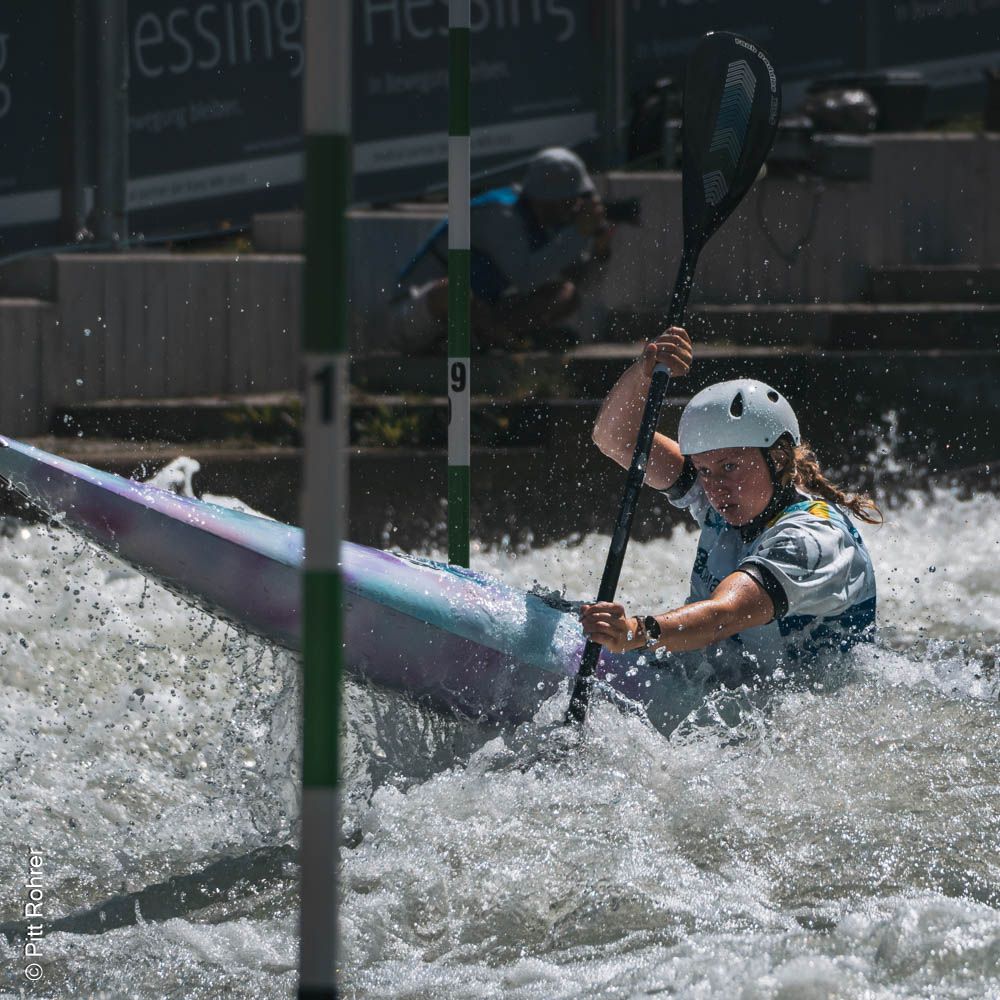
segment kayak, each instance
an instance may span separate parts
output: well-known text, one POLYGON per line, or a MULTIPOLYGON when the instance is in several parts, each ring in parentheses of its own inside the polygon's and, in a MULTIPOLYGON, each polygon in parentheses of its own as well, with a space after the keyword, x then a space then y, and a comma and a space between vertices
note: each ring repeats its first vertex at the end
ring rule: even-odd
MULTIPOLYGON (((345 596, 345 668, 353 677, 403 692, 418 701, 480 719, 513 725, 528 720, 576 674, 584 644, 578 620, 566 603, 517 590, 475 571, 344 542, 341 557, 345 596)), ((301 529, 104 472, 0 436, 0 480, 67 529, 81 535, 209 613, 295 652, 301 648, 300 575, 304 560, 304 537, 301 529)), ((654 723, 670 728, 703 701, 704 683, 682 670, 655 669, 643 654, 604 655, 597 675, 607 688, 645 711, 654 723)))

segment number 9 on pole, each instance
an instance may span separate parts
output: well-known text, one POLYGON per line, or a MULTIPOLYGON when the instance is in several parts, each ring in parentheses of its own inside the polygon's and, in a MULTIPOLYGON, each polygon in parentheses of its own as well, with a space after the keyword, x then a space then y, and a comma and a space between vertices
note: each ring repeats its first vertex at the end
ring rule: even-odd
POLYGON ((470 448, 470 424, 469 359, 450 358, 448 365, 448 389, 449 465, 468 465, 470 448))

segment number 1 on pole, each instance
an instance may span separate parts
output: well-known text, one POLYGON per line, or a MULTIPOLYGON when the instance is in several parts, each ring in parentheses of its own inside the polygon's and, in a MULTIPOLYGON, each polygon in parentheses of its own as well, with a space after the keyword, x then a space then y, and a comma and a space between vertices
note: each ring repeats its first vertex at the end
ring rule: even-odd
POLYGON ((306 163, 304 294, 303 298, 304 438, 302 515, 305 532, 305 564, 303 576, 303 727, 299 979, 299 1000, 335 1000, 338 995, 340 791, 344 629, 341 545, 347 526, 348 469, 347 454, 347 209, 352 191, 351 122, 351 3, 308 0, 304 12, 305 69, 304 110, 306 163))
POLYGON ((449 0, 449 159, 448 182, 449 195, 448 258, 448 358, 447 367, 449 418, 448 429, 448 559, 453 564, 469 567, 471 482, 470 471, 471 396, 470 265, 470 200, 471 196, 469 52, 470 0, 449 0))

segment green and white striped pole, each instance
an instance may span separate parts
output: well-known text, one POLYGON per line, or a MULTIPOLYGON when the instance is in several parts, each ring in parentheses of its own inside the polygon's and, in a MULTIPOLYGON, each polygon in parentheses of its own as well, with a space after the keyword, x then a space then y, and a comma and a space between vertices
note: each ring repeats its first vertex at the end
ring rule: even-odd
POLYGON ((470 79, 469 68, 470 0, 449 0, 449 162, 448 177, 449 197, 448 288, 448 389, 449 411, 448 440, 448 559, 453 564, 469 567, 470 511, 471 494, 470 479, 471 376, 470 367, 471 342, 470 329, 470 79))
POLYGON ((305 193, 304 350, 305 456, 302 506, 306 552, 303 588, 304 629, 303 646, 303 785, 301 847, 300 999, 337 998, 340 734, 343 652, 341 543, 346 525, 347 489, 347 209, 351 187, 351 5, 350 0, 307 0, 305 26, 306 59, 304 89, 306 146, 305 193))

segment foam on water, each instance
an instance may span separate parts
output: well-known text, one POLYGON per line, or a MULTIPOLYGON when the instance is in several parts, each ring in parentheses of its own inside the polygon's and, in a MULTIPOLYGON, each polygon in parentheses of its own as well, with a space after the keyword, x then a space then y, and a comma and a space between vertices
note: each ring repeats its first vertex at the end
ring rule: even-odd
MULTIPOLYGON (((1000 540, 1000 501, 989 496, 961 502, 942 492, 888 512, 886 527, 864 530, 879 569, 882 642, 856 659, 855 677, 828 690, 781 690, 766 700, 726 691, 670 738, 600 702, 576 744, 557 725, 565 699, 552 699, 532 725, 501 733, 423 712, 403 698, 349 684, 343 914, 345 995, 356 997, 628 997, 642 995, 760 998, 1000 996, 1000 738, 996 657, 1000 641, 1000 601, 991 582, 1000 540)), ((32 529, 0 546, 0 672, 4 681, 0 713, 0 802, 7 835, 0 847, 2 918, 19 914, 29 847, 44 846, 49 916, 260 846, 288 842, 295 809, 295 662, 225 628, 62 533, 32 529)), ((207 910, 91 936, 56 932, 44 939, 47 995, 287 997, 295 984, 296 882, 291 872, 223 898, 207 910)), ((520 587, 562 588, 571 599, 590 596, 606 553, 606 537, 522 553, 477 552, 473 565, 520 587)), ((695 536, 677 531, 672 538, 631 546, 619 593, 630 607, 658 609, 684 600, 695 536)), ((1 986, 13 993, 24 985, 20 955, 0 937, 1 986)))
MULTIPOLYGON (((64 532, 25 528, 0 547, 0 636, 0 666, 4 681, 0 707, 0 756, 10 764, 3 772, 5 837, 0 849, 4 872, 18 872, 27 844, 45 842, 50 856, 51 898, 55 912, 110 890, 140 886, 153 878, 238 839, 249 845, 289 832, 291 820, 274 802, 288 802, 289 788, 271 785, 259 773, 272 765, 274 720, 282 726, 285 680, 275 664, 287 657, 240 636, 64 532), (261 798, 232 794, 252 787, 261 798)), ((0 893, 7 914, 19 898, 17 883, 5 878, 0 893)))

